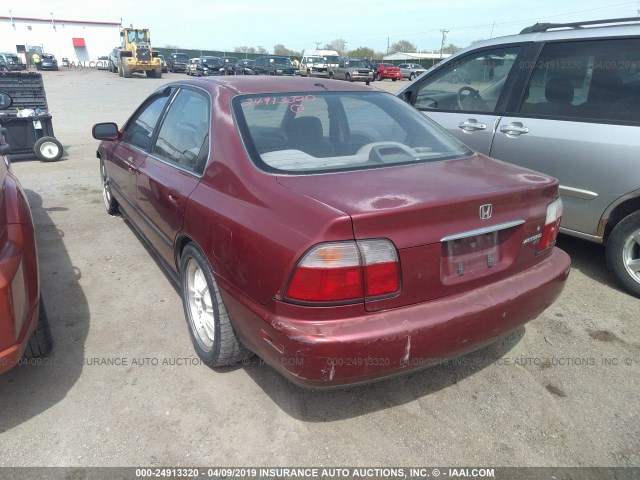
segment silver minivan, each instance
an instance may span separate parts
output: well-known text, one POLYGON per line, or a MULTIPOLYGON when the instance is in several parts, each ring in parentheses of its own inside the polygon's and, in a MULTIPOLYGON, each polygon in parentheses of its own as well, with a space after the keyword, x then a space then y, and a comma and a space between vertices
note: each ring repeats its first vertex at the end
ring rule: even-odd
POLYGON ((627 291, 640 297, 640 29, 639 18, 568 24, 537 24, 522 31, 519 35, 497 38, 472 45, 448 58, 400 90, 397 95, 436 121, 475 150, 499 159, 553 175, 559 179, 564 208, 561 232, 605 245, 608 268, 627 291), (459 83, 461 70, 465 72, 463 84, 459 83))

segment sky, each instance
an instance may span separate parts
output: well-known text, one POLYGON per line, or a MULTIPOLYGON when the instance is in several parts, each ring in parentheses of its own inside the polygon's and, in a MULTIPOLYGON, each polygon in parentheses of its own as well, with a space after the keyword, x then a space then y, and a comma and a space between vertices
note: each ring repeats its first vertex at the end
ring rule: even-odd
POLYGON ((385 54, 388 46, 400 40, 408 40, 420 51, 439 51, 442 39, 441 30, 447 30, 445 43, 465 47, 478 40, 517 33, 525 27, 538 22, 564 23, 609 18, 640 16, 640 0, 611 0, 608 6, 601 0, 547 0, 514 2, 506 0, 325 0, 316 1, 270 0, 182 0, 178 2, 143 0, 107 0, 103 2, 70 0, 0 0, 0 16, 33 17, 73 20, 110 21, 151 29, 152 44, 161 47, 170 44, 185 48, 229 51, 241 46, 262 47, 271 52, 277 43, 296 51, 321 47, 337 39, 345 39, 347 51, 363 46, 385 54))

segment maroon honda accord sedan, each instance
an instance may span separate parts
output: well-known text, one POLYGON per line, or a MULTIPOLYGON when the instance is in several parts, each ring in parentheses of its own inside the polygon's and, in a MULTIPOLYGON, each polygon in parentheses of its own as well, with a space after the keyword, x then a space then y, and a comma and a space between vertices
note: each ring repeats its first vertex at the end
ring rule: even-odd
POLYGON ((363 85, 319 79, 260 77, 218 77, 202 79, 186 79, 165 85, 147 98, 120 130, 114 122, 94 125, 93 136, 102 141, 98 150, 105 208, 109 214, 121 213, 136 228, 180 286, 186 319, 196 352, 208 365, 221 366, 238 362, 255 353, 296 384, 319 388, 353 384, 407 372, 481 347, 521 327, 548 307, 562 291, 570 269, 569 256, 554 246, 562 213, 556 179, 477 154, 393 95, 363 85))

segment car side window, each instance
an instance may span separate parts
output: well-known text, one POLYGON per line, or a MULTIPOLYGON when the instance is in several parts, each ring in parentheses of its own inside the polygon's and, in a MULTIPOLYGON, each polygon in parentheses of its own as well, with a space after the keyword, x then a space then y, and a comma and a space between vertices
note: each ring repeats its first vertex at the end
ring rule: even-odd
POLYGON ((433 110, 466 111, 484 113, 494 113, 508 76, 516 63, 520 48, 519 46, 479 51, 452 62, 441 70, 422 82, 418 87, 414 107, 420 110, 433 110))
POLYGON ((144 150, 149 149, 154 130, 165 106, 171 95, 161 95, 151 98, 126 125, 123 136, 123 141, 144 150))
POLYGON ((171 105, 161 127, 152 153, 162 159, 201 174, 206 163, 209 148, 208 148, 210 108, 210 100, 206 95, 198 91, 189 89, 183 89, 177 95, 171 105))
POLYGON ((521 113, 526 114, 574 119, 588 119, 604 121, 640 121, 640 40, 623 39, 552 43, 544 47, 535 65, 520 108, 521 113))

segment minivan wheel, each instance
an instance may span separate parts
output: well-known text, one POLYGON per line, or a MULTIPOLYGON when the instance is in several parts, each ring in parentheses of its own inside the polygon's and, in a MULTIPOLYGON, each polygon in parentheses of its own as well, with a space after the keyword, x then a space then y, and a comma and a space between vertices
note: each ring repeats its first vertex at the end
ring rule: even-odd
POLYGON ((228 313, 224 304, 217 284, 214 278, 212 268, 204 255, 198 247, 191 243, 184 248, 180 261, 180 281, 184 311, 194 348, 199 357, 209 366, 216 367, 233 364, 248 358, 253 354, 241 344, 234 330, 228 313))
POLYGON ((635 296, 640 297, 640 212, 635 212, 622 220, 616 225, 607 241, 606 250, 607 265, 623 288, 635 296))

